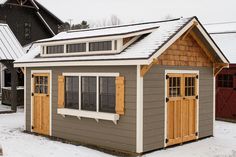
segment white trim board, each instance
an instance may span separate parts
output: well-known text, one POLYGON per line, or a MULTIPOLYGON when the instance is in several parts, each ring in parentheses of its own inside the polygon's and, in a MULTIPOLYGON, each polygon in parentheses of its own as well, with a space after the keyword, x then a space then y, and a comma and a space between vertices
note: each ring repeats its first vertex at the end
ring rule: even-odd
MULTIPOLYGON (((33 87, 32 85, 34 82, 33 78, 31 77, 33 73, 34 74, 37 73, 37 74, 40 73, 48 73, 50 77, 50 100, 49 105, 50 103, 49 107, 50 107, 49 113, 50 111, 49 127, 49 135, 52 136, 52 70, 31 70, 31 76, 30 74, 31 81, 30 85, 31 85, 31 91, 30 95, 33 91, 33 87)), ((31 129, 31 133, 32 132, 33 120, 33 96, 31 96, 31 127, 30 125, 31 129)))
POLYGON ((63 76, 96 76, 103 77, 103 76, 107 77, 105 76, 110 77, 116 77, 120 75, 119 73, 111 73, 107 72, 109 73, 104 72, 90 73, 78 73, 74 72, 76 73, 62 73, 63 76))
POLYGON ((39 62, 25 63, 18 63, 16 62, 14 63, 14 67, 40 67, 51 66, 55 67, 62 66, 112 66, 117 65, 115 66, 132 65, 147 65, 148 63, 148 61, 146 60, 125 60, 127 59, 119 60, 108 60, 90 61, 63 61, 65 62, 59 61, 53 62, 49 61, 45 62, 40 62, 40 58, 38 61, 39 62))
POLYGON ((117 121, 118 121, 120 116, 119 115, 119 114, 108 113, 92 111, 86 111, 74 109, 70 109, 62 108, 61 109, 57 109, 57 113, 62 115, 63 116, 69 115, 70 116, 75 116, 79 119, 84 118, 82 117, 87 118, 92 118, 96 120, 98 122, 100 120, 106 120, 113 121, 115 125, 116 123, 117 125, 117 121))
MULTIPOLYGON (((198 98, 196 103, 197 109, 197 117, 196 132, 198 132, 197 139, 199 138, 199 102, 200 98, 199 95, 200 95, 199 91, 200 83, 199 85, 200 79, 199 70, 165 70, 165 76, 164 76, 166 79, 166 75, 171 73, 176 74, 197 74, 198 76, 197 82, 198 86, 197 88, 198 98)), ((164 125, 164 147, 168 146, 166 145, 166 141, 165 141, 167 138, 167 103, 165 98, 167 97, 167 81, 168 80, 164 79, 164 93, 165 91, 164 98, 164 102, 165 110, 164 108, 165 115, 164 122, 165 120, 164 125)))
POLYGON ((215 122, 216 112, 215 114, 216 110, 216 105, 215 107, 216 103, 215 100, 216 102, 215 96, 216 98, 216 85, 215 87, 216 81, 216 77, 214 75, 214 69, 213 72, 213 137, 215 134, 215 122))
POLYGON ((26 83, 27 75, 27 70, 25 66, 24 69, 24 122, 25 120, 24 126, 24 130, 26 130, 27 123, 26 120, 27 122, 26 117, 27 116, 26 113, 27 109, 26 108, 26 103, 27 105, 26 100, 26 96, 27 90, 26 92, 27 87, 26 89, 27 81, 26 83))
POLYGON ((143 151, 143 76, 142 78, 140 74, 141 68, 141 67, 139 64, 137 67, 137 84, 136 91, 137 89, 136 98, 136 153, 142 153, 143 151))

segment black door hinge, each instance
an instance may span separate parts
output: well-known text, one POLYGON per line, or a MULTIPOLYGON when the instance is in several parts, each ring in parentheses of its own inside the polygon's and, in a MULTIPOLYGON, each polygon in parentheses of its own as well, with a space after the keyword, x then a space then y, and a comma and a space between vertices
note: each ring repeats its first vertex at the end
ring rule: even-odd
POLYGON ((195 135, 198 136, 198 132, 196 132, 195 135))
POLYGON ((34 93, 32 93, 32 96, 34 96, 34 93))
POLYGON ((196 99, 199 99, 199 96, 197 94, 196 99))
POLYGON ((164 141, 167 143, 170 141, 167 139, 164 141))
POLYGON ((32 129, 34 129, 34 126, 32 126, 32 129))
POLYGON ((169 102, 169 98, 166 98, 166 102, 169 102))
POLYGON ((198 77, 200 76, 196 75, 196 79, 200 78, 198 77))
POLYGON ((166 75, 166 79, 169 79, 169 77, 170 76, 166 75))
POLYGON ((32 79, 34 77, 33 73, 32 75, 32 79))

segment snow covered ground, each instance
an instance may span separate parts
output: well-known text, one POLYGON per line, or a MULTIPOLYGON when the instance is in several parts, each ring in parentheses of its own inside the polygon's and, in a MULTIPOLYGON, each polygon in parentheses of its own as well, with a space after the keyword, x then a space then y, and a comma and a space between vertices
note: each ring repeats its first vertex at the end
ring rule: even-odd
MULTIPOLYGON (((59 142, 49 140, 43 137, 23 133, 24 115, 22 110, 19 113, 0 115, 0 143, 3 148, 4 157, 66 157, 64 156, 73 157, 110 157, 112 156, 95 150, 80 146, 76 146, 59 142)), ((236 124, 216 121, 216 136, 211 138, 206 139, 176 147, 158 151, 148 154, 144 155, 144 157, 183 157, 236 157, 236 124)))
POLYGON ((10 106, 2 105, 0 100, 0 112, 3 111, 10 111, 11 109, 11 107, 10 106))

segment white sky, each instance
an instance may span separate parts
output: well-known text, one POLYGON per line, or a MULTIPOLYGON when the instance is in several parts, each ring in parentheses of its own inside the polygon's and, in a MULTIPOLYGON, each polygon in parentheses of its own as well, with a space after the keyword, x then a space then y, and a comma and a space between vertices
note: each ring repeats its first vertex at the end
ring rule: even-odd
POLYGON ((112 15, 115 15, 121 19, 122 23, 126 23, 144 21, 148 21, 159 20, 164 18, 168 15, 175 17, 182 17, 197 16, 203 24, 204 23, 220 22, 229 21, 236 21, 236 0, 161 0, 97 0, 68 0, 64 1, 60 0, 37 0, 42 4, 60 18, 64 21, 68 21, 68 19, 73 19, 72 23, 78 23, 82 21, 82 20, 86 20, 90 23, 97 23, 102 21, 108 18, 112 15))

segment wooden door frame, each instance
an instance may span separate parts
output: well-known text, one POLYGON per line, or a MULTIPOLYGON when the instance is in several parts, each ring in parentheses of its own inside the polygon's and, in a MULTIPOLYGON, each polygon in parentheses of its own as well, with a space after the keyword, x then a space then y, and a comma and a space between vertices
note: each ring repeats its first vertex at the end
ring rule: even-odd
POLYGON ((34 100, 33 102, 33 97, 31 93, 33 92, 34 91, 33 86, 34 82, 34 78, 32 78, 32 75, 37 73, 38 74, 42 74, 40 73, 45 74, 45 73, 49 74, 50 79, 49 82, 50 84, 49 89, 50 87, 49 93, 50 91, 49 96, 50 94, 49 103, 49 116, 50 114, 49 121, 49 136, 52 136, 52 70, 31 70, 31 76, 30 74, 31 80, 31 92, 30 91, 31 99, 31 124, 30 128, 32 133, 33 131, 32 127, 33 125, 33 106, 34 106, 33 104, 34 100))
POLYGON ((165 70, 164 83, 164 103, 165 105, 164 110, 165 114, 164 121, 165 119, 164 126, 164 147, 167 147, 166 138, 167 140, 167 128, 168 130, 167 125, 167 105, 166 98, 168 94, 167 91, 167 82, 168 80, 166 79, 166 75, 171 73, 172 74, 196 74, 198 75, 198 79, 196 79, 197 83, 197 87, 198 99, 196 100, 197 114, 196 113, 197 117, 196 128, 196 132, 198 132, 198 136, 197 134, 196 139, 200 138, 199 137, 199 101, 200 99, 199 94, 200 96, 199 89, 199 81, 200 77, 199 74, 199 70, 165 70))

